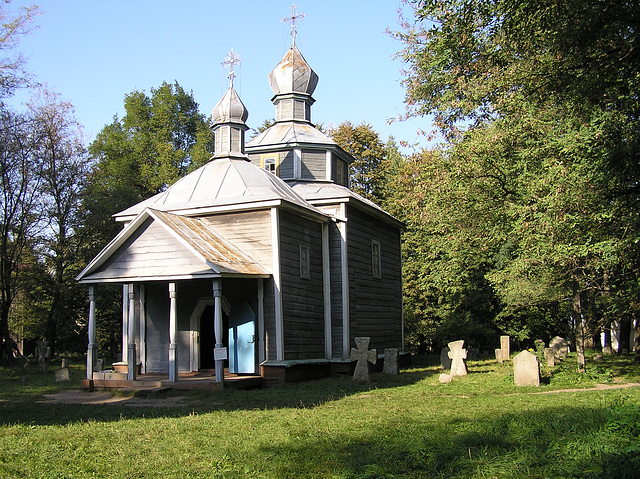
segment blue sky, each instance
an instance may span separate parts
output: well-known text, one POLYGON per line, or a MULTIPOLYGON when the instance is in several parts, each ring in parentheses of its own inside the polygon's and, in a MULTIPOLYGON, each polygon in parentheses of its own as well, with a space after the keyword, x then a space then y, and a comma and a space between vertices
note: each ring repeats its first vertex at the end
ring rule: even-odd
MULTIPOLYGON (((134 90, 148 91, 165 81, 178 83, 193 94, 202 112, 208 116, 228 85, 227 72, 221 64, 232 48, 242 59, 235 86, 249 112, 248 126, 255 127, 275 115, 267 76, 291 45, 290 26, 281 20, 291 14, 291 0, 49 0, 31 1, 15 0, 4 9, 13 13, 18 7, 36 3, 43 13, 35 19, 39 29, 21 40, 19 49, 28 59, 27 68, 40 81, 72 103, 89 142, 117 114, 122 117, 124 95, 134 90)), ((388 124, 388 120, 404 113, 404 88, 400 85, 402 64, 394 55, 403 46, 384 31, 399 29, 398 9, 401 0, 297 0, 296 11, 306 15, 297 25, 296 43, 306 60, 319 75, 312 115, 313 122, 336 126, 347 119, 356 125, 366 121, 379 133, 384 142, 391 134, 399 141, 427 143, 417 131, 431 129, 431 123, 426 117, 388 124)))

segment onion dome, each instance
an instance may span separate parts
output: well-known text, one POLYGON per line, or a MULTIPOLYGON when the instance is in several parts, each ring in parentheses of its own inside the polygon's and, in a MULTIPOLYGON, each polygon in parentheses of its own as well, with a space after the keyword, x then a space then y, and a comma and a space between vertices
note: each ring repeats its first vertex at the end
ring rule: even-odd
POLYGON ((280 62, 269 75, 269 82, 274 95, 278 95, 290 93, 299 93, 312 95, 318 83, 318 76, 308 64, 296 46, 294 45, 288 51, 280 62))
POLYGON ((248 111, 240 99, 233 86, 230 86, 224 95, 212 111, 212 119, 214 124, 225 123, 231 122, 244 124, 248 117, 248 111))

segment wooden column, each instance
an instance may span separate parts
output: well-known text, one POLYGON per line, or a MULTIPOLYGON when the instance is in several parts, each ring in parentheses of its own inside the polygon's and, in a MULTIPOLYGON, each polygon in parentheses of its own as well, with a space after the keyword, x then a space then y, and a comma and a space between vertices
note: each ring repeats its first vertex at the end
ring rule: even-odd
POLYGON ((92 380, 93 378, 93 372, 96 362, 96 354, 97 350, 96 339, 95 310, 95 300, 94 287, 92 284, 89 288, 89 310, 88 333, 87 367, 87 379, 92 380))
POLYGON ((265 362, 266 356, 265 337, 264 318, 264 281, 261 277, 257 280, 258 282, 258 340, 259 350, 258 354, 259 358, 259 363, 265 362))
POLYGON ((135 292, 134 285, 130 283, 128 293, 129 298, 128 321, 128 344, 127 353, 128 351, 127 360, 128 366, 127 381, 134 381, 136 378, 137 366, 136 362, 135 323, 135 292))
POLYGON ((145 287, 142 283, 138 288, 139 294, 139 315, 138 319, 139 329, 139 346, 138 357, 139 361, 142 365, 142 373, 146 373, 146 308, 145 287))
POLYGON ((129 285, 124 283, 123 287, 122 310, 122 315, 123 319, 122 326, 122 356, 121 361, 126 362, 127 360, 128 342, 128 324, 129 320, 128 316, 129 312, 129 285))
POLYGON ((216 383, 224 384, 224 359, 218 359, 218 353, 217 351, 224 347, 223 342, 223 327, 222 306, 222 302, 221 279, 214 279, 213 282, 214 308, 214 322, 215 344, 215 350, 214 354, 216 355, 215 364, 216 383))
POLYGON ((169 351, 169 382, 177 382, 178 378, 177 346, 177 300, 176 283, 169 283, 170 308, 169 325, 169 336, 170 340, 169 351))
POLYGON ((272 237, 272 249, 273 263, 272 274, 274 285, 275 321, 276 357, 275 359, 279 361, 284 360, 284 327, 281 282, 280 251, 279 217, 278 208, 271 208, 272 237))
POLYGON ((331 289, 330 266, 329 235, 329 223, 324 223, 322 226, 322 250, 323 272, 323 284, 324 306, 324 327, 325 349, 325 358, 331 359, 332 355, 332 326, 331 322, 332 318, 331 303, 331 289))
MULTIPOLYGON (((342 301, 342 354, 343 358, 350 358, 350 342, 349 313, 349 292, 348 269, 347 234, 347 223, 343 221, 339 223, 340 241, 341 269, 342 301)), ((340 213, 342 218, 346 218, 346 205, 342 204, 340 213)))

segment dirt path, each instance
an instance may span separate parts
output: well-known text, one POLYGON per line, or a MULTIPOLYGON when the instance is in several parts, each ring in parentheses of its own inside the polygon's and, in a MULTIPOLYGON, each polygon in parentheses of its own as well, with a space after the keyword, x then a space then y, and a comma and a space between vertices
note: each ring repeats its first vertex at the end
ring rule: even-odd
POLYGON ((86 392, 79 390, 71 390, 58 393, 44 395, 46 400, 37 402, 44 404, 72 404, 95 405, 122 405, 136 407, 176 407, 185 406, 190 403, 187 397, 180 396, 158 397, 115 396, 111 392, 105 391, 86 392))

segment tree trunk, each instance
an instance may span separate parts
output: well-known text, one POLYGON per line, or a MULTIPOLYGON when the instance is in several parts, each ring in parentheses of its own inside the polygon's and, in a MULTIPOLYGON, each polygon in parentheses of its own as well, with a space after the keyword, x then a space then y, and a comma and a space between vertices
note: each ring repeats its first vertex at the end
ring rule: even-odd
POLYGON ((572 303, 574 315, 575 338, 578 366, 578 372, 582 373, 586 372, 586 365, 584 353, 584 328, 582 315, 582 311, 580 291, 578 282, 574 277, 573 286, 573 292, 572 303))
POLYGON ((629 315, 625 314, 620 320, 620 326, 619 341, 618 354, 629 354, 630 350, 631 319, 629 315))
POLYGON ((634 359, 636 362, 640 362, 640 327, 634 313, 632 321, 632 327, 634 327, 634 359))
POLYGON ((612 354, 611 339, 611 325, 610 323, 606 323, 603 329, 604 336, 603 341, 603 353, 606 354, 612 354))

